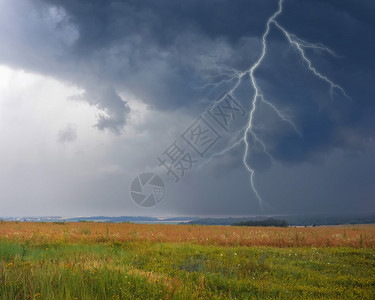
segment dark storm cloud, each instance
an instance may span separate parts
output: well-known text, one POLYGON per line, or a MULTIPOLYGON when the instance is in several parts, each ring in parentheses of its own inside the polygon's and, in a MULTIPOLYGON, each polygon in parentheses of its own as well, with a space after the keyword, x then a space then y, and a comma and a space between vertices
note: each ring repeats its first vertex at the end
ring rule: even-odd
POLYGON ((260 69, 258 74, 265 84, 262 87, 269 99, 282 109, 288 109, 303 137, 293 133, 281 134, 276 130, 264 134, 267 143, 272 146, 270 151, 276 159, 286 162, 320 161, 323 155, 336 149, 340 148, 352 153, 369 151, 373 146, 375 123, 375 107, 373 102, 375 75, 375 60, 373 56, 375 44, 371 36, 375 36, 375 25, 373 14, 375 6, 368 1, 358 1, 354 3, 347 1, 285 1, 284 11, 279 20, 289 31, 310 42, 321 42, 335 52, 338 56, 332 56, 318 50, 306 50, 307 55, 317 69, 333 81, 343 87, 351 98, 346 98, 339 90, 335 89, 331 98, 329 85, 313 76, 306 69, 306 65, 285 42, 285 37, 276 30, 271 33, 270 54, 260 69))
MULTIPOLYGON (((218 1, 203 3, 196 1, 179 2, 171 1, 60 1, 46 0, 34 2, 21 1, 9 7, 4 14, 1 34, 6 45, 0 52, 0 59, 3 63, 53 76, 80 86, 86 90, 86 95, 97 93, 96 87, 109 88, 117 92, 135 96, 153 107, 161 109, 173 109, 199 98, 202 94, 198 88, 202 83, 201 73, 225 62, 241 68, 244 60, 250 63, 255 53, 245 53, 244 45, 253 51, 258 42, 250 38, 259 36, 263 26, 262 20, 276 7, 276 3, 266 4, 262 1, 256 1, 250 6, 245 0, 235 6, 226 1, 218 1)), ((114 113, 112 107, 113 100, 104 98, 99 93, 95 102, 99 108, 106 110, 108 117, 97 124, 97 128, 109 128, 117 132, 125 123, 126 117, 119 117, 128 113, 126 102, 123 98, 122 105, 117 105, 118 112, 114 113)))
POLYGON ((179 35, 193 32, 201 34, 209 38, 219 38, 223 37, 235 41, 251 33, 260 35, 264 28, 264 19, 277 8, 277 2, 268 3, 259 0, 251 1, 238 1, 234 4, 228 1, 207 1, 203 2, 195 0, 191 1, 179 1, 167 0, 155 2, 151 0, 133 1, 91 1, 87 0, 79 1, 69 1, 43 0, 47 3, 64 7, 69 14, 73 22, 79 26, 81 35, 76 48, 90 51, 113 44, 133 35, 141 35, 144 43, 153 43, 162 48, 173 47, 179 35))
MULTIPOLYGON (((261 44, 259 39, 264 31, 266 20, 277 8, 277 1, 171 1, 107 1, 40 0, 32 3, 21 1, 14 5, 8 16, 1 24, 9 29, 1 32, 7 39, 6 46, 0 50, 0 60, 5 63, 47 74, 77 85, 85 89, 84 94, 75 96, 103 110, 95 127, 120 133, 126 122, 129 109, 125 99, 120 97, 134 96, 159 110, 173 110, 180 107, 188 107, 202 98, 213 98, 214 90, 197 88, 207 83, 206 76, 217 74, 217 66, 224 66, 245 70, 258 58, 261 44), (12 24, 17 24, 20 29, 12 30, 12 24)), ((375 126, 373 98, 374 66, 374 22, 370 11, 375 7, 367 1, 302 1, 286 0, 284 4, 284 11, 279 20, 289 31, 308 41, 323 43, 337 53, 338 57, 332 57, 320 51, 306 51, 309 57, 320 71, 345 88, 353 101, 349 101, 338 90, 331 99, 329 95, 329 86, 309 73, 301 60, 287 43, 284 36, 273 27, 270 34, 268 54, 256 74, 261 87, 268 99, 280 109, 288 111, 301 133, 302 138, 281 121, 266 108, 260 110, 258 121, 270 130, 259 130, 259 134, 265 141, 269 151, 277 160, 289 163, 320 160, 319 156, 338 148, 354 151, 364 151, 371 146, 375 126)), ((269 166, 269 158, 255 151, 249 157, 260 170, 269 166)))
POLYGON ((193 102, 202 95, 197 87, 202 84, 200 76, 203 71, 219 64, 228 64, 243 68, 245 59, 248 65, 251 61, 247 57, 255 55, 248 50, 245 54, 242 45, 254 47, 246 38, 259 36, 264 25, 262 21, 276 7, 276 3, 266 4, 262 1, 256 1, 250 6, 245 0, 235 6, 226 1, 218 1, 203 3, 196 1, 177 2, 173 1, 63 1, 47 1, 46 3, 63 7, 72 23, 78 28, 79 37, 70 50, 75 59, 92 69, 100 77, 108 80, 154 107, 164 109, 174 109, 189 102, 193 102), (236 53, 238 49, 243 53, 236 53))

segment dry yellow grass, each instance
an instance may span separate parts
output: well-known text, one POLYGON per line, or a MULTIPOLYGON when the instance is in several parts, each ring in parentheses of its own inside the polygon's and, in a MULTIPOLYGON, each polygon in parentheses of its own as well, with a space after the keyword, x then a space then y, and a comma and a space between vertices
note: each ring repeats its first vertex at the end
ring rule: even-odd
POLYGON ((100 223, 88 222, 57 224, 53 223, 18 222, 0 222, 0 238, 5 238, 10 240, 46 242, 50 243, 59 241, 74 242, 82 241, 89 242, 119 242, 134 241, 151 242, 194 243, 204 245, 243 246, 304 247, 304 246, 313 247, 327 246, 334 247, 353 247, 358 248, 362 247, 375 248, 375 226, 371 225, 341 226, 272 228, 220 226, 180 225, 146 224, 116 223, 100 223))

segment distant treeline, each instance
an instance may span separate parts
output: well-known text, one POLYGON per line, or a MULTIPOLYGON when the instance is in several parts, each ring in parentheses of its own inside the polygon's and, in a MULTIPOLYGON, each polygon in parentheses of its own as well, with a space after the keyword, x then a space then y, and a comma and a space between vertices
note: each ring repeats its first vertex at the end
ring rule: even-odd
POLYGON ((270 218, 269 219, 263 220, 251 220, 237 223, 233 223, 232 226, 252 226, 271 227, 286 227, 288 226, 288 222, 285 220, 270 218))

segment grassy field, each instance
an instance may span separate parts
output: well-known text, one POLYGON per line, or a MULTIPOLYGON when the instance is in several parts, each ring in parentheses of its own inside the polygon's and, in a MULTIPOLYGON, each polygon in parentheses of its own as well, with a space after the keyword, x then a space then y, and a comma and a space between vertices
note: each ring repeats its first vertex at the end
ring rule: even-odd
POLYGON ((113 224, 95 223, 44 223, 0 222, 0 299, 247 299, 251 298, 260 299, 326 298, 335 299, 375 299, 375 226, 355 226, 300 228, 257 228, 218 226, 113 224))

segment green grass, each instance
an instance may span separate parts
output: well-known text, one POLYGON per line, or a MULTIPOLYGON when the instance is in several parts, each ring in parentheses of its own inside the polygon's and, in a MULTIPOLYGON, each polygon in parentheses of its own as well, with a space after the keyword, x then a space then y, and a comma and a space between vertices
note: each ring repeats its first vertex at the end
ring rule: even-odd
POLYGON ((135 242, 122 243, 118 242, 97 244, 83 243, 33 243, 10 241, 0 239, 0 299, 167 299, 247 299, 251 298, 258 299, 328 298, 335 299, 375 299, 375 250, 367 248, 358 249, 350 248, 293 248, 205 246, 189 244, 135 242))

